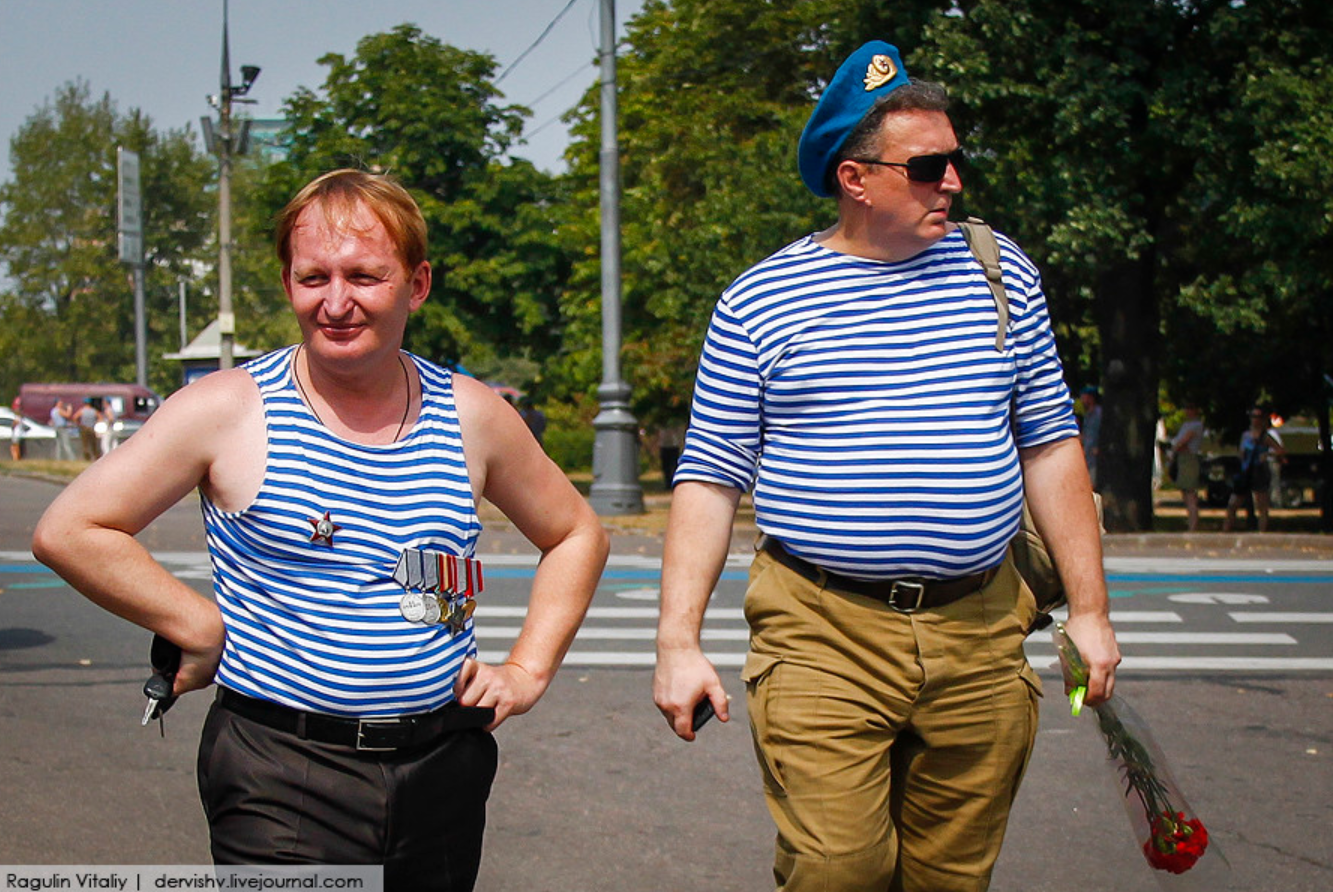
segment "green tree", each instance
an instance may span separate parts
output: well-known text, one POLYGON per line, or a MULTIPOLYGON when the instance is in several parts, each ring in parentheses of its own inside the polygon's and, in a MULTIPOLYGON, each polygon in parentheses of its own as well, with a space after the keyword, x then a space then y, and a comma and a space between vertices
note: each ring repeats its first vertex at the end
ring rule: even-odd
POLYGON ((528 111, 520 106, 502 105, 493 81, 496 63, 492 56, 451 47, 407 24, 391 31, 362 38, 352 59, 331 53, 319 60, 329 71, 321 90, 301 89, 285 103, 291 138, 287 159, 266 169, 260 205, 268 218, 308 180, 329 169, 351 166, 393 173, 417 198, 428 224, 434 280, 431 297, 408 325, 407 347, 435 360, 491 367, 506 357, 540 355, 558 343, 556 298, 570 263, 556 238, 552 219, 561 196, 557 182, 526 161, 509 157, 528 111))
MULTIPOLYGON (((869 35, 891 33, 899 40, 914 41, 937 2, 880 3, 819 0, 793 4, 731 0, 650 0, 631 24, 618 64, 619 100, 618 140, 622 158, 622 273, 625 376, 632 386, 635 417, 648 426, 679 424, 687 417, 695 367, 710 313, 722 289, 748 267, 789 242, 830 223, 837 209, 807 192, 796 174, 796 144, 813 99, 841 60, 869 35)), ((548 374, 563 395, 591 395, 600 379, 600 258, 598 254, 600 113, 599 90, 593 87, 572 115, 574 142, 568 153, 573 206, 561 230, 571 245, 582 248, 562 304, 568 335, 548 374)))
MULTIPOLYGON (((87 82, 68 83, 28 119, 10 143, 12 179, 0 186, 0 255, 12 285, 0 301, 0 314, 6 323, 0 337, 6 359, 0 386, 10 391, 26 380, 133 380, 136 372, 133 297, 129 268, 118 261, 116 225, 116 146, 140 153, 145 240, 146 300, 151 358, 161 354, 153 345, 174 347, 176 279, 190 274, 210 233, 212 217, 206 194, 210 165, 194 151, 188 131, 155 132, 148 118, 135 109, 122 116, 108 94, 94 100, 87 82)), ((174 372, 159 360, 152 361, 150 382, 162 387, 174 379, 174 372)))
POLYGON ((1333 370, 1333 198, 1322 179, 1333 159, 1333 66, 1325 37, 1333 28, 1333 11, 1321 3, 1282 4, 1270 12, 1264 39, 1253 41, 1245 69, 1235 82, 1236 108, 1216 121, 1215 128, 1227 135, 1226 150, 1200 159, 1201 174, 1192 199, 1205 211, 1197 258, 1198 276, 1183 290, 1181 302, 1167 318, 1166 337, 1193 361, 1173 363, 1173 370, 1190 395, 1210 407, 1230 435, 1238 434, 1250 403, 1265 402, 1284 415, 1308 413, 1320 424, 1324 461, 1324 526, 1333 529, 1329 431, 1330 374, 1333 370))
POLYGON ((1096 326, 1096 343, 1079 347, 1094 363, 1082 372, 1105 389, 1100 467, 1110 529, 1151 528, 1151 463, 1163 349, 1162 325, 1192 289, 1223 287, 1223 271, 1248 276, 1236 266, 1248 252, 1236 250, 1234 229, 1223 237, 1214 220, 1227 201, 1218 190, 1234 189, 1253 173, 1243 162, 1253 141, 1253 116, 1243 100, 1260 60, 1294 28, 1307 37, 1316 33, 1308 19, 1316 4, 1278 0, 1078 0, 1056 5, 1020 0, 974 0, 934 22, 928 46, 911 58, 918 70, 947 82, 959 101, 955 116, 977 160, 968 184, 974 207, 1020 238, 1046 272, 1058 316, 1077 318, 1085 311, 1096 326))

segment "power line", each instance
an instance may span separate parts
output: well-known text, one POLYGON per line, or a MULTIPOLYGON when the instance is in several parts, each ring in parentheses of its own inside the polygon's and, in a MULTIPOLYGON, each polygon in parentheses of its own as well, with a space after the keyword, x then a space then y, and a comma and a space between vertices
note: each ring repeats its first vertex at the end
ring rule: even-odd
POLYGON ((587 73, 589 65, 584 63, 568 75, 539 96, 532 100, 523 104, 529 107, 534 107, 576 78, 587 73))
POLYGON ((495 80, 494 84, 498 85, 514 68, 546 38, 558 22, 578 0, 570 0, 546 27, 535 41, 514 60, 495 80))

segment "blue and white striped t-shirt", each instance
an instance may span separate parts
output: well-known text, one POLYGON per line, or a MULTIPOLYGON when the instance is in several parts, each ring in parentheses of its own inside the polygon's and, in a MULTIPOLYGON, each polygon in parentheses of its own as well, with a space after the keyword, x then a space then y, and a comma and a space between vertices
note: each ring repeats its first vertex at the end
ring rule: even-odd
POLYGON ((290 372, 295 348, 288 347, 246 364, 261 392, 267 429, 268 451, 263 482, 254 503, 240 512, 225 512, 203 499, 203 511, 215 578, 215 594, 228 634, 216 682, 241 693, 313 712, 382 717, 427 711, 453 701, 453 685, 464 658, 477 652, 471 621, 463 633, 451 636, 448 625, 409 623, 398 608, 405 590, 391 577, 402 549, 415 548, 472 556, 480 530, 463 449, 450 372, 411 356, 421 379, 422 403, 418 419, 407 435, 389 445, 363 445, 340 439, 323 426, 301 400, 290 372), (326 516, 337 528, 331 542, 314 538, 314 523, 326 516))
POLYGON ((704 481, 753 490, 758 526, 795 554, 831 571, 868 579, 914 576, 951 579, 999 565, 1021 517, 1022 481, 1016 446, 1028 447, 1078 435, 1071 398, 1064 383, 1037 269, 1010 239, 998 235, 1011 314, 1003 353, 996 350, 997 311, 982 268, 957 230, 913 258, 890 263, 837 253, 803 237, 750 269, 725 290, 714 312, 699 364, 689 430, 674 482, 704 481), (1011 397, 1016 415, 1015 434, 1010 427, 1011 397))

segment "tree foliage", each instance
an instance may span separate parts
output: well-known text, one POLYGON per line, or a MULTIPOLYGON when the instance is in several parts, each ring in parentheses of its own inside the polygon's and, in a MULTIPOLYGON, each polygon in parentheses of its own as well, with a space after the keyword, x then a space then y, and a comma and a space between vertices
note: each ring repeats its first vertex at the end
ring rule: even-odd
MULTIPOLYGON (((133 294, 129 268, 118 261, 116 147, 123 146, 140 154, 146 277, 145 289, 150 345, 175 347, 177 278, 190 277, 211 232, 212 211, 207 194, 210 166, 195 150, 188 131, 155 132, 148 118, 135 109, 121 115, 109 95, 94 98, 86 81, 66 84, 27 120, 10 143, 12 178, 0 186, 0 253, 10 281, 0 303, 0 387, 8 391, 29 380, 133 380, 136 372, 133 294)), ((179 372, 160 359, 150 366, 150 383, 166 388, 179 372)), ((150 349, 150 358, 163 351, 150 349)))
POLYGON ((320 90, 302 88, 286 102, 285 111, 291 137, 286 160, 268 168, 257 207, 267 220, 307 181, 328 170, 350 166, 389 172, 416 196, 428 224, 434 281, 430 299, 410 323, 406 346, 436 360, 494 366, 502 357, 552 351, 559 338, 555 299, 569 264, 555 236, 550 216, 561 195, 557 183, 526 161, 509 158, 528 110, 503 103, 493 81, 496 65, 492 56, 451 47, 407 24, 363 38, 352 58, 330 53, 319 60, 329 71, 320 90))
MULTIPOLYGON (((863 33, 882 33, 891 19, 904 35, 925 22, 931 2, 898 2, 891 11, 882 3, 815 0, 798 4, 739 0, 650 0, 632 23, 618 63, 622 206, 623 334, 625 375, 633 387, 635 415, 648 426, 680 424, 687 417, 696 361, 711 310, 723 288, 744 269, 793 240, 831 222, 832 205, 810 196, 796 175, 796 139, 818 91, 844 55, 860 44, 863 33)), ((592 88, 574 113, 570 179, 576 208, 563 232, 573 245, 584 246, 561 306, 571 332, 551 374, 571 391, 591 392, 600 374, 600 259, 598 245, 599 90, 592 88)))
POLYGON ((1278 249, 1262 218, 1278 210, 1270 156, 1307 108, 1295 107, 1296 92, 1269 66, 1320 53, 1327 40, 1326 5, 1296 0, 1078 0, 1057 6, 1024 0, 977 0, 934 22, 928 50, 914 57, 920 67, 948 82, 960 102, 956 118, 979 151, 970 189, 988 213, 1019 236, 1045 269, 1057 315, 1075 319, 1082 310, 1097 326, 1090 380, 1104 387, 1101 472, 1110 527, 1137 530, 1151 526, 1151 468, 1164 330, 1171 336, 1171 390, 1226 417, 1255 397, 1272 372, 1243 358, 1257 352, 1256 329, 1283 316, 1300 288, 1290 268, 1278 274, 1276 258, 1307 242, 1307 214, 1292 215, 1304 233, 1278 249), (1189 362, 1207 370, 1207 382, 1188 368, 1189 362), (1219 348, 1219 363, 1198 362, 1219 348), (1083 307, 1060 303, 1077 295, 1083 307))

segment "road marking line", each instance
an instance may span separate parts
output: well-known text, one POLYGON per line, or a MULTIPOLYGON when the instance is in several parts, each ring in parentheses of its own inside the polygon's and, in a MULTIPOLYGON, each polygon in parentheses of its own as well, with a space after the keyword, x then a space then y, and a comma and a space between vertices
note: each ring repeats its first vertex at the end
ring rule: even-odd
MULTIPOLYGON (((1333 659, 1321 658, 1125 657, 1119 668, 1120 672, 1142 670, 1257 672, 1284 671, 1333 671, 1333 659)), ((655 665, 655 656, 652 652, 571 651, 563 661, 566 666, 621 668, 650 668, 655 665)), ((746 654, 742 652, 704 654, 718 668, 739 668, 744 665, 746 654)), ((1039 671, 1050 668, 1056 659, 1055 653, 1029 654, 1029 659, 1039 671), (1044 661, 1050 665, 1040 665, 1044 661)), ((498 664, 508 657, 505 651, 479 651, 479 660, 498 664)))
MULTIPOLYGON (((1283 657, 1177 657, 1125 656, 1118 668, 1118 672, 1129 670, 1232 671, 1240 672, 1255 671, 1333 671, 1333 659, 1327 658, 1283 657)), ((1052 665, 1057 658, 1053 652, 1039 653, 1028 652, 1028 661, 1040 670, 1042 661, 1049 661, 1052 665)))
MULTIPOLYGON (((583 626, 578 631, 576 640, 602 640, 653 641, 656 636, 656 628, 616 628, 583 626)), ((516 639, 522 630, 520 626, 497 626, 475 625, 474 629, 477 639, 516 639)), ((703 641, 749 641, 749 630, 744 628, 730 629, 714 629, 704 628, 700 634, 703 641)))
POLYGON ((1173 632, 1119 632, 1116 636, 1118 642, 1125 644, 1171 644, 1194 645, 1296 645, 1298 641, 1285 633, 1195 633, 1173 632))
MULTIPOLYGON (((647 619, 656 620, 660 611, 655 607, 600 607, 594 606, 587 611, 587 619, 647 619)), ((493 605, 478 605, 476 615, 482 619, 495 618, 516 618, 526 617, 527 607, 493 605)), ((709 608, 705 615, 705 619, 724 620, 744 620, 743 610, 739 608, 709 608)))
POLYGON ((1312 613, 1290 612, 1233 612, 1228 615, 1236 623, 1293 623, 1300 624, 1333 623, 1333 613, 1316 612, 1312 613))

